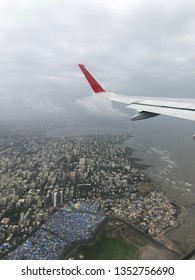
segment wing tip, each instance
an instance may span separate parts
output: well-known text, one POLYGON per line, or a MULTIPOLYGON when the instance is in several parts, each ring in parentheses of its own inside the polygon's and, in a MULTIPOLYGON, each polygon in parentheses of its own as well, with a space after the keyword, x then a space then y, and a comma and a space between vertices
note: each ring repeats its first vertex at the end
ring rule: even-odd
POLYGON ((104 88, 94 77, 86 68, 84 64, 78 64, 78 65, 83 73, 85 77, 89 83, 96 95, 97 94, 102 92, 106 92, 106 90, 104 88))

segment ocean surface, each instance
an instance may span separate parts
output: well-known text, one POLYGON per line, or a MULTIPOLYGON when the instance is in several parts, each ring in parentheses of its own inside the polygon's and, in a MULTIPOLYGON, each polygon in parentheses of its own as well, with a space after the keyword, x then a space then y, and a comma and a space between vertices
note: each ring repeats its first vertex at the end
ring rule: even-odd
POLYGON ((138 163, 142 163, 148 166, 143 172, 149 175, 153 180, 155 182, 160 185, 170 199, 185 207, 187 211, 182 223, 179 227, 167 233, 166 236, 177 244, 186 252, 194 248, 195 246, 195 140, 193 140, 193 134, 195 131, 195 123, 190 121, 184 121, 177 119, 165 117, 161 117, 137 122, 129 122, 129 125, 120 126, 92 127, 80 127, 62 128, 48 131, 47 136, 50 137, 61 137, 103 134, 117 134, 131 132, 132 137, 125 142, 126 145, 135 149, 132 157, 139 159, 138 163))

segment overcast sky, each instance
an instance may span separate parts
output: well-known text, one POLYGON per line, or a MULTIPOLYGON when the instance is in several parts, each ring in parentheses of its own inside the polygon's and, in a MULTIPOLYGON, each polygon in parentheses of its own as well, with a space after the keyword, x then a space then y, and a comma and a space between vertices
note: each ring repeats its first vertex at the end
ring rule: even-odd
POLYGON ((88 115, 93 116, 101 113, 120 118, 125 117, 124 113, 108 104, 97 100, 91 93, 91 89, 78 68, 77 63, 84 63, 106 87, 116 93, 131 95, 182 97, 195 97, 195 1, 185 0, 89 0, 1 0, 0 7, 0 119, 15 119, 37 117, 52 117, 61 116, 66 117, 88 115))

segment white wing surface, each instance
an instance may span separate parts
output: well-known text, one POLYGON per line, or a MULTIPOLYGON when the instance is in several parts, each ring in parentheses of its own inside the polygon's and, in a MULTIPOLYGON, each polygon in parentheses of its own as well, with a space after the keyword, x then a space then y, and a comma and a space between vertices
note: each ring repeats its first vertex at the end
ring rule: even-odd
POLYGON ((137 120, 144 119, 156 116, 161 114, 164 115, 180 118, 195 121, 195 99, 189 99, 167 98, 156 98, 152 97, 132 96, 127 96, 116 94, 107 90, 107 89, 98 82, 95 78, 87 69, 83 64, 78 64, 81 70, 85 76, 88 81, 94 92, 100 96, 113 101, 122 103, 126 104, 126 108, 131 108, 137 110, 137 114, 130 119, 137 120))

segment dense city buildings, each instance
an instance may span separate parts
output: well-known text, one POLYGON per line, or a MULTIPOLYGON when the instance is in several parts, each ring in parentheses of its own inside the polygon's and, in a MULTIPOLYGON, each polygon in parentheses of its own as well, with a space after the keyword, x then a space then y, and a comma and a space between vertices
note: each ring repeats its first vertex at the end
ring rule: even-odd
POLYGON ((2 142, 0 149, 0 214, 0 257, 11 259, 57 259, 69 246, 75 242, 86 240, 92 236, 98 226, 110 216, 122 218, 128 221, 138 229, 155 238, 164 231, 177 225, 177 206, 166 198, 164 194, 156 188, 152 188, 148 178, 133 165, 131 159, 131 149, 122 144, 131 135, 123 134, 124 135, 95 136, 60 138, 49 138, 42 136, 35 137, 31 136, 14 137, 9 141, 2 142))

